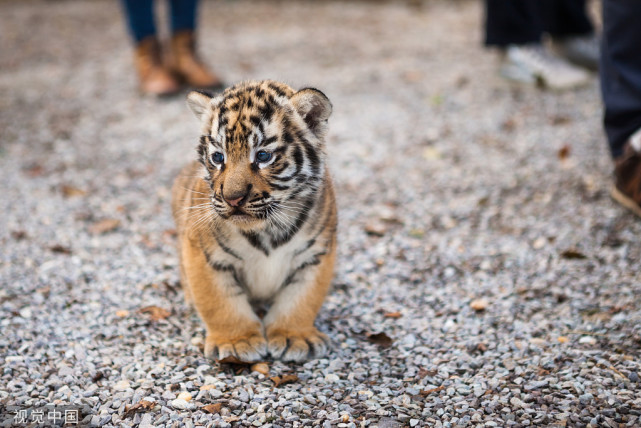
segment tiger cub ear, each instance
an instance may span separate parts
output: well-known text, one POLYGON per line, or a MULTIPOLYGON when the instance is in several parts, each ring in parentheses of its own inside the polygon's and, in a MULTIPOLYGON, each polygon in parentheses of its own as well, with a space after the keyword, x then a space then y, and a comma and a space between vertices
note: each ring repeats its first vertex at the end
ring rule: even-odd
POLYGON ((332 105, 327 96, 317 89, 311 88, 303 88, 291 97, 291 101, 295 108, 314 135, 319 138, 323 138, 327 130, 327 121, 332 112, 332 105))
POLYGON ((199 120, 203 120, 208 110, 211 105, 212 95, 206 92, 202 91, 191 91, 187 97, 187 104, 189 107, 199 120))

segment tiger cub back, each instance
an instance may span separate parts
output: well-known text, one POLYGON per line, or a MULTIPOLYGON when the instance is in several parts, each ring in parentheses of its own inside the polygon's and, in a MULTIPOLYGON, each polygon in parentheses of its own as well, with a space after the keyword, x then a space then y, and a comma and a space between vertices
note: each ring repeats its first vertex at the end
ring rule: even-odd
POLYGON ((270 353, 274 358, 297 361, 324 354, 328 344, 327 337, 314 327, 314 321, 330 285, 335 258, 337 217, 333 186, 326 167, 325 136, 332 105, 323 93, 310 87, 296 92, 287 85, 273 81, 253 81, 239 84, 214 97, 200 91, 188 94, 188 104, 201 122, 201 135, 198 146, 198 160, 183 169, 172 188, 172 209, 177 228, 181 278, 186 298, 194 304, 207 328, 205 351, 207 356, 221 359, 232 355, 244 361, 258 360, 270 353), (271 306, 262 320, 252 310, 254 302, 266 302, 271 306))

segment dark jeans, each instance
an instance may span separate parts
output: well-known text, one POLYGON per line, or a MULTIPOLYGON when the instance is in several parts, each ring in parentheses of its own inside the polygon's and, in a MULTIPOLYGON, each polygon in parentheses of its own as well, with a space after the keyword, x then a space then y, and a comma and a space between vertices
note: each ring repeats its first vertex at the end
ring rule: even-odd
POLYGON ((511 44, 519 44, 540 43, 543 32, 557 37, 590 34, 594 31, 586 12, 585 0, 485 0, 486 19, 485 26, 485 44, 489 46, 497 46, 504 47, 511 44))
POLYGON ((639 22, 641 15, 641 1, 627 0, 603 0, 603 18, 604 24, 601 54, 600 75, 602 95, 605 108, 604 120, 605 130, 613 157, 621 156, 625 142, 635 131, 641 128, 641 26, 639 22))
MULTIPOLYGON (((125 12, 130 32, 135 41, 138 42, 147 37, 156 34, 156 29, 153 10, 154 4, 153 0, 122 0, 123 7, 125 12)), ((199 0, 170 0, 171 29, 172 33, 182 30, 194 30, 196 22, 196 11, 199 0)))

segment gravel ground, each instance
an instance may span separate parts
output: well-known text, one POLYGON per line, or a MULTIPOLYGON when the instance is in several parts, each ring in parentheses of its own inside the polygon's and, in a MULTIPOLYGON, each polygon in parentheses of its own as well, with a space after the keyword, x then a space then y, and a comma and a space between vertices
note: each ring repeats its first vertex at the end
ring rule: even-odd
POLYGON ((116 1, 21 1, 0 2, 0 179, 3 188, 0 203, 0 412, 6 416, 10 406, 79 405, 92 426, 150 427, 209 426, 438 426, 640 426, 641 273, 641 222, 608 199, 611 168, 600 123, 601 109, 596 78, 587 89, 561 94, 508 85, 496 75, 497 56, 481 49, 481 3, 474 1, 430 1, 417 8, 404 2, 273 2, 244 0, 204 2, 202 9, 202 51, 226 80, 274 78, 299 87, 310 84, 323 90, 335 104, 328 144, 339 199, 340 247, 334 286, 316 323, 335 343, 329 356, 300 365, 271 362, 255 368, 215 364, 202 357, 203 325, 184 302, 179 285, 168 189, 181 166, 194 157, 198 126, 181 97, 162 102, 137 96, 130 48, 116 1))

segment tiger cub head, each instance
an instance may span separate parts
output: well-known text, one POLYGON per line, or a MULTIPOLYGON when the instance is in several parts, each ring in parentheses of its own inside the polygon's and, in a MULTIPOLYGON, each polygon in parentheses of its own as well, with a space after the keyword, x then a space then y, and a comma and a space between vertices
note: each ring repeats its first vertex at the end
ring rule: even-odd
POLYGON ((206 180, 211 188, 211 200, 214 210, 222 219, 230 221, 244 229, 257 228, 262 224, 285 225, 303 209, 309 209, 309 201, 313 200, 325 177, 325 156, 324 139, 332 106, 328 98, 317 89, 305 88, 297 92, 287 85, 273 81, 253 81, 241 83, 226 90, 216 98, 202 92, 194 91, 188 95, 188 105, 202 123, 202 131, 198 148, 199 160, 207 171, 206 180))

